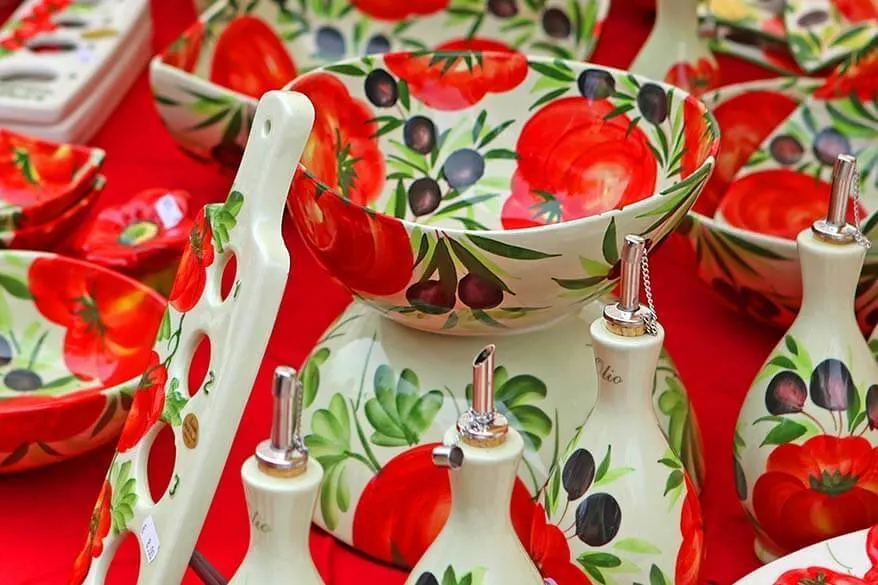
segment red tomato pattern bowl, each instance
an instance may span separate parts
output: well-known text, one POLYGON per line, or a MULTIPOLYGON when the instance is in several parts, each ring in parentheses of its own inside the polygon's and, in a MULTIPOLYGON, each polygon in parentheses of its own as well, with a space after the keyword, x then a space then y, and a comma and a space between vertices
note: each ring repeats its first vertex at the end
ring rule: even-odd
POLYGON ((619 277, 619 245, 626 234, 641 234, 652 248, 669 234, 693 204, 712 171, 719 137, 715 122, 702 103, 678 89, 624 72, 582 63, 478 50, 478 40, 456 52, 389 53, 342 62, 301 75, 286 88, 310 97, 317 115, 288 199, 288 209, 305 242, 326 270, 355 294, 395 320, 419 329, 466 335, 535 327, 564 317, 613 288, 619 277))
POLYGON ((235 168, 240 160, 258 98, 267 91, 280 88, 300 74, 311 69, 348 58, 403 49, 446 49, 448 44, 472 37, 487 40, 504 49, 574 60, 586 60, 593 51, 609 9, 610 0, 575 0, 549 3, 514 0, 468 3, 463 9, 453 0, 335 0, 331 2, 278 2, 274 0, 233 1, 219 0, 169 47, 153 59, 149 71, 158 111, 170 133, 184 151, 199 159, 235 168))
POLYGON ((138 403, 134 392, 151 355, 151 346, 166 306, 161 296, 132 279, 82 261, 48 253, 0 250, 0 441, 0 474, 36 468, 77 456, 117 438, 130 408, 161 412, 161 405, 138 403))
MULTIPOLYGON (((757 81, 723 87, 701 96, 718 121, 722 133, 715 171, 690 215, 679 225, 696 253, 698 275, 730 305, 760 322, 779 328, 789 328, 800 308, 802 292, 801 271, 795 240, 797 233, 825 214, 829 199, 832 164, 839 153, 855 153, 865 179, 861 189, 862 229, 870 239, 878 238, 878 192, 874 177, 878 155, 878 101, 857 95, 857 83, 834 76, 827 79, 792 78, 757 81)), ((868 254, 857 292, 856 309, 860 326, 866 333, 878 324, 878 258, 873 247, 868 254)), ((849 206, 848 221, 854 222, 853 204, 849 206)))

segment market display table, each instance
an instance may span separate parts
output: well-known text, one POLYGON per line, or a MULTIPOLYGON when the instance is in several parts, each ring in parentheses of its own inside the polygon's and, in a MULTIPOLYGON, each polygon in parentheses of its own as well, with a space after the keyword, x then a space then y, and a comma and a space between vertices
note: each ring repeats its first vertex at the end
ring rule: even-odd
MULTIPOLYGON (((689 392, 704 435, 709 478, 702 497, 706 529, 707 561, 703 576, 706 583, 730 584, 758 566, 752 551, 752 531, 737 500, 732 475, 732 440, 738 408, 751 381, 782 332, 767 330, 725 307, 695 275, 695 264, 688 245, 677 235, 671 237, 653 261, 653 282, 658 314, 668 331, 666 343, 689 392)), ((199 543, 198 548, 229 578, 248 549, 249 526, 239 467, 270 430, 270 377, 277 364, 299 365, 317 338, 349 301, 349 295, 321 271, 287 224, 292 257, 291 273, 276 327, 199 543)), ((0 478, 0 583, 7 585, 66 583, 74 560, 83 543, 93 505, 114 451, 112 445, 89 455, 44 469, 0 478)), ((104 172, 109 183, 98 207, 120 201, 145 188, 162 187, 189 190, 198 205, 224 200, 233 176, 183 156, 164 129, 153 107, 147 71, 143 71, 138 81, 92 143, 108 151, 104 172)), ((315 529, 311 546, 318 569, 328 585, 403 584, 404 572, 370 561, 315 529)), ((598 63, 625 69, 651 30, 651 17, 630 0, 615 0, 593 60, 598 63)), ((152 0, 155 52, 167 45, 195 18, 195 8, 180 0, 152 0)), ((136 541, 129 537, 110 572, 108 584, 134 584, 138 561, 136 541)), ((769 72, 737 60, 719 56, 724 84, 771 77, 769 72)), ((174 458, 166 448, 161 459, 169 470, 174 458)), ((184 583, 200 582, 189 573, 184 583)))

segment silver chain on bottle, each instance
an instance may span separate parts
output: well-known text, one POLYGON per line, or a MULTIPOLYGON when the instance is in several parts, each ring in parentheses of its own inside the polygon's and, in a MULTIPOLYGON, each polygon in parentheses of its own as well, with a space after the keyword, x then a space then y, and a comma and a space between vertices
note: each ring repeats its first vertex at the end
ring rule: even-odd
POLYGON ((641 261, 641 267, 643 286, 649 311, 649 314, 644 316, 644 322, 647 333, 653 336, 658 335, 657 320, 657 316, 655 308, 651 285, 649 261, 647 251, 644 251, 641 261))
POLYGON ((850 196, 853 199, 855 227, 854 238, 857 243, 867 249, 871 247, 870 241, 863 233, 861 229, 860 204, 860 180, 861 178, 855 166, 855 170, 854 174, 856 178, 854 182, 850 196))

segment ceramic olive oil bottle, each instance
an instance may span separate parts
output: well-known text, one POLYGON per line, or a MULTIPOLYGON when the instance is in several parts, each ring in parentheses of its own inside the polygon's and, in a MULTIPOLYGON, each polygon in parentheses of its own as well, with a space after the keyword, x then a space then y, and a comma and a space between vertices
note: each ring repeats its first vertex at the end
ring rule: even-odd
POLYGON ((597 401, 583 426, 579 428, 567 448, 561 464, 561 484, 566 496, 565 510, 574 511, 575 537, 570 544, 572 556, 593 580, 628 585, 639 583, 663 583, 679 585, 697 585, 701 567, 703 536, 700 505, 692 484, 683 466, 659 428, 651 404, 653 380, 665 333, 651 310, 640 305, 639 299, 645 240, 637 236, 627 236, 622 249, 621 300, 605 307, 604 314, 593 322, 590 329, 599 381, 597 401))
POLYGON ((473 364, 473 390, 472 407, 461 415, 455 427, 446 432, 444 443, 433 451, 434 464, 450 469, 451 495, 451 511, 444 527, 411 572, 406 585, 543 585, 543 580, 515 532, 510 513, 512 493, 518 466, 523 454, 524 442, 519 433, 509 426, 507 419, 495 410, 494 397, 495 346, 489 345, 479 353, 473 364))
POLYGON ((854 157, 840 154, 834 166, 828 214, 796 237, 803 279, 803 300, 797 318, 766 360, 746 396, 736 426, 734 464, 737 492, 756 531, 755 551, 765 563, 821 540, 878 524, 878 457, 872 423, 878 389, 878 366, 857 325, 854 310, 855 291, 869 243, 855 226, 846 223, 849 199, 858 179, 854 157))

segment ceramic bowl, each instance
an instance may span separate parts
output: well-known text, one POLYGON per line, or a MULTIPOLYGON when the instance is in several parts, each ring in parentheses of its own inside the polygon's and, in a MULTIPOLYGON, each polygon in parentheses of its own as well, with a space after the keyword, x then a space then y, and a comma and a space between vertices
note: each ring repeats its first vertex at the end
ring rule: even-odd
POLYGON ((43 223, 15 229, 11 231, 0 231, 0 246, 13 249, 54 251, 58 244, 75 231, 102 194, 107 180, 99 174, 93 181, 91 190, 61 214, 43 223))
POLYGON ((423 50, 458 46, 463 39, 475 37, 496 48, 512 48, 531 53, 581 61, 591 56, 609 8, 610 0, 582 0, 537 2, 532 0, 419 0, 415 2, 396 2, 385 0, 338 0, 327 2, 252 0, 220 0, 164 52, 154 58, 150 66, 151 83, 160 116, 178 144, 187 152, 203 160, 213 160, 228 166, 238 166, 258 98, 266 91, 280 88, 299 74, 322 65, 357 56, 394 50, 423 50))
POLYGON ((100 149, 57 143, 30 137, 0 129, 0 230, 6 231, 38 225, 49 221, 62 213, 89 191, 105 157, 104 151, 100 149))
POLYGON ((158 188, 141 191, 122 203, 101 209, 90 223, 80 231, 70 246, 71 254, 98 265, 122 272, 152 287, 164 295, 168 295, 183 250, 188 241, 195 210, 190 201, 191 195, 185 191, 158 188))
MULTIPOLYGON (((781 328, 789 328, 801 305, 801 271, 794 237, 797 232, 825 213, 828 204, 831 164, 837 151, 852 151, 858 156, 860 171, 868 177, 862 187, 863 229, 870 238, 878 237, 878 215, 865 216, 878 208, 878 191, 875 184, 875 165, 878 160, 878 123, 878 102, 831 99, 838 84, 816 79, 799 78, 759 81, 723 87, 702 97, 720 124, 722 138, 715 171, 687 220, 681 223, 680 232, 686 234, 696 254, 698 275, 729 303, 759 321, 781 328)), ((874 286, 878 269, 878 251, 868 253, 857 295, 856 308, 863 331, 870 331, 878 319, 878 287, 874 286)))
POLYGON ((640 234, 655 246, 672 230, 694 202, 712 171, 719 136, 714 121, 703 104, 680 90, 623 72, 588 64, 530 57, 515 53, 467 51, 442 53, 393 53, 342 62, 301 76, 287 88, 307 95, 316 106, 316 121, 291 190, 287 206, 304 240, 323 266, 352 292, 393 319, 419 329, 464 335, 505 332, 540 326, 562 318, 614 287, 619 277, 619 244, 626 234, 640 234))
POLYGON ((151 344, 164 312, 164 303, 159 295, 137 282, 111 271, 82 261, 47 253, 8 250, 0 252, 0 425, 0 473, 29 469, 61 461, 89 451, 113 439, 119 432, 131 403, 134 390, 151 354, 151 344))

